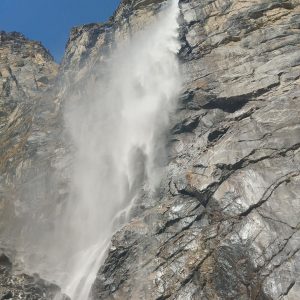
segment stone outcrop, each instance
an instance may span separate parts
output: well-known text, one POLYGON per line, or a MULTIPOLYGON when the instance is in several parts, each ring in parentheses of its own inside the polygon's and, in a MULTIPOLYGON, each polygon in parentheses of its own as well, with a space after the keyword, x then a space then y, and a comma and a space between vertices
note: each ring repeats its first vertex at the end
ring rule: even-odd
MULTIPOLYGON (((22 247, 31 247, 31 239, 36 240, 36 236, 45 228, 49 228, 54 221, 53 216, 59 212, 59 205, 64 195, 64 166, 58 163, 65 151, 65 143, 61 142, 64 138, 62 132, 63 123, 62 119, 61 100, 58 96, 59 86, 59 68, 49 53, 40 43, 29 40, 19 33, 9 33, 1 32, 0 39, 0 141, 0 219, 1 247, 5 249, 16 248, 22 243, 22 247)), ((26 251, 26 249, 14 249, 20 251, 26 251)))
MULTIPOLYGON (((300 4, 298 0, 181 0, 180 35, 182 46, 179 54, 184 82, 184 86, 169 138, 170 160, 159 196, 155 199, 142 198, 136 203, 132 221, 114 235, 105 262, 99 271, 91 292, 92 299, 276 299, 295 300, 299 298, 300 288, 299 274, 300 270, 300 168, 300 121, 300 4)), ((0 217, 1 240, 8 239, 12 230, 19 231, 21 222, 13 223, 16 206, 22 214, 34 213, 42 226, 50 226, 46 216, 34 210, 34 201, 45 201, 53 217, 66 192, 64 188, 66 165, 61 163, 66 150, 62 135, 61 105, 68 95, 96 77, 94 70, 105 65, 107 56, 114 45, 152 20, 161 4, 160 0, 124 0, 108 23, 85 25, 72 30, 59 76, 64 79, 65 86, 53 85, 57 67, 48 52, 39 44, 28 41, 18 34, 0 33, 0 168, 1 172, 0 217), (25 190, 30 190, 33 179, 40 185, 46 180, 49 187, 61 184, 59 191, 43 188, 32 200, 25 190)), ((9 277, 0 274, 0 282, 9 277)), ((21 282, 32 279, 18 277, 21 282)), ((9 272, 6 267, 1 272, 9 272)))
POLYGON ((71 300, 65 296, 60 293, 60 288, 53 284, 47 282, 41 279, 38 274, 31 276, 24 274, 14 274, 13 267, 11 262, 8 257, 3 254, 0 257, 0 294, 1 300, 8 299, 19 299, 42 300, 46 300, 53 299, 59 296, 61 300, 71 300))

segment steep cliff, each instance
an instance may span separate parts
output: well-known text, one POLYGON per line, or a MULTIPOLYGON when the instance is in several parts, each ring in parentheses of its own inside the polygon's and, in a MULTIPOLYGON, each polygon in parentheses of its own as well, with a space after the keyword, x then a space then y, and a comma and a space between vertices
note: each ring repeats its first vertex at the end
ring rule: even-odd
MULTIPOLYGON (((132 221, 114 235, 105 262, 99 271, 91 293, 92 299, 299 299, 300 290, 299 272, 300 266, 299 220, 300 216, 300 173, 299 166, 300 124, 299 120, 300 76, 300 4, 298 0, 253 0, 249 1, 231 0, 181 0, 179 4, 181 9, 180 24, 181 49, 179 55, 184 83, 176 114, 172 116, 173 124, 169 138, 169 162, 158 198, 140 197, 132 212, 132 221)), ((101 67, 105 66, 108 54, 115 45, 152 21, 163 0, 123 0, 111 20, 104 24, 92 24, 74 28, 70 36, 59 76, 63 85, 53 81, 57 74, 57 67, 48 53, 41 45, 26 40, 21 35, 0 33, 0 131, 0 166, 1 170, 0 203, 1 247, 6 254, 16 244, 10 237, 26 239, 19 251, 26 253, 36 230, 51 227, 55 217, 59 214, 67 189, 69 156, 63 133, 62 103, 82 91, 82 87, 97 80, 101 67), (29 214, 37 220, 29 226, 23 226, 29 214), (32 196, 33 186, 36 193, 32 196)))
MULTIPOLYGON (((23 221, 29 214, 31 219, 36 217, 34 209, 37 197, 26 197, 33 181, 43 175, 39 166, 43 165, 43 149, 51 147, 51 143, 46 144, 45 131, 50 137, 51 124, 51 117, 47 110, 52 104, 50 89, 54 82, 58 72, 58 67, 49 53, 40 43, 27 40, 22 34, 0 32, 0 162, 0 233, 1 237, 0 248, 0 299, 52 299, 60 292, 60 288, 43 280, 36 274, 32 276, 25 274, 22 262, 17 257, 18 251, 22 251, 23 246, 31 242, 23 243, 23 238, 29 237, 24 231, 30 232, 30 235, 34 236, 34 228, 27 228, 23 221)), ((45 201, 50 200, 46 196, 45 201)))
POLYGON ((0 159, 1 177, 5 177, 6 173, 10 170, 15 171, 21 159, 24 160, 23 146, 31 126, 35 107, 39 104, 40 95, 47 90, 51 82, 57 76, 58 68, 51 56, 48 52, 40 43, 29 41, 19 33, 10 33, 0 32, 0 105, 1 113, 0 117, 1 139, 1 150, 0 159))
MULTIPOLYGON (((112 238, 112 245, 105 263, 100 270, 92 291, 95 299, 297 299, 300 291, 299 278, 300 257, 299 230, 300 204, 299 199, 299 136, 300 21, 299 17, 300 7, 298 1, 180 1, 181 13, 181 33, 182 47, 180 56, 185 84, 170 141, 170 162, 160 199, 149 205, 149 199, 143 199, 139 205, 147 208, 112 238)), ((130 26, 135 24, 134 16, 144 10, 152 11, 150 3, 148 6, 129 10, 123 20, 130 26)))

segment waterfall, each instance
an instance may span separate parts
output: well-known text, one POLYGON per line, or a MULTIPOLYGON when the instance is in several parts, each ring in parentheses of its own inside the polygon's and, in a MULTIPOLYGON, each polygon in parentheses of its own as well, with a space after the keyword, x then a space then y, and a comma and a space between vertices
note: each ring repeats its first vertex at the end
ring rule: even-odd
POLYGON ((153 23, 116 46, 106 65, 105 74, 88 87, 84 97, 75 97, 66 103, 64 115, 66 130, 72 141, 75 151, 70 187, 71 192, 61 221, 57 222, 57 235, 53 243, 54 251, 49 245, 48 256, 53 255, 52 264, 57 264, 57 269, 62 268, 65 274, 59 276, 52 272, 53 279, 62 287, 63 291, 74 300, 87 300, 98 270, 104 258, 112 236, 129 218, 128 213, 141 189, 150 195, 155 193, 161 181, 163 168, 166 161, 166 132, 169 127, 169 114, 174 111, 180 87, 179 66, 176 55, 179 49, 177 17, 179 13, 178 1, 170 0, 155 17, 153 23))

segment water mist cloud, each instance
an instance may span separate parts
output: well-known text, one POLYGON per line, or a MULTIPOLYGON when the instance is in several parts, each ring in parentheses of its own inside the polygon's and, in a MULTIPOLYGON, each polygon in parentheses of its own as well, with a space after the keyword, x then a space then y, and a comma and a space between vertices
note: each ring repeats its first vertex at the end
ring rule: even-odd
POLYGON ((65 276, 59 276, 53 271, 53 278, 73 300, 86 300, 112 235, 118 226, 128 220, 124 214, 121 222, 118 216, 127 211, 141 189, 150 194, 154 193, 159 186, 167 155, 166 148, 166 133, 169 128, 169 117, 176 107, 176 102, 180 87, 180 77, 179 66, 176 55, 179 49, 177 19, 179 10, 177 1, 170 1, 155 18, 154 23, 125 41, 120 42, 105 63, 99 66, 99 70, 79 94, 75 92, 66 101, 64 114, 66 133, 71 139, 74 150, 73 164, 70 179, 70 193, 56 226, 55 236, 49 237, 50 233, 44 233, 46 238, 54 240, 54 245, 44 251, 49 253, 49 269, 55 264, 65 271, 65 276))

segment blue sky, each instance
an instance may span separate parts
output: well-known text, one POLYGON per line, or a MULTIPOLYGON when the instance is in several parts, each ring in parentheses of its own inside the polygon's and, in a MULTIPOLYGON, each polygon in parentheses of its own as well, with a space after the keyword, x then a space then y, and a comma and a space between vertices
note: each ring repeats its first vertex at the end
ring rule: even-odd
POLYGON ((70 30, 73 26, 95 22, 102 22, 107 20, 113 13, 121 0, 0 0, 0 30, 9 31, 17 31, 22 33, 30 39, 41 41, 46 48, 50 50, 51 54, 55 57, 56 61, 60 61, 64 52, 64 48, 68 38, 70 30))

